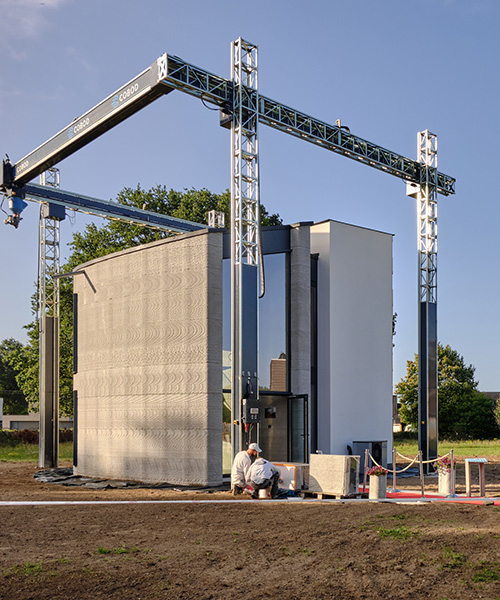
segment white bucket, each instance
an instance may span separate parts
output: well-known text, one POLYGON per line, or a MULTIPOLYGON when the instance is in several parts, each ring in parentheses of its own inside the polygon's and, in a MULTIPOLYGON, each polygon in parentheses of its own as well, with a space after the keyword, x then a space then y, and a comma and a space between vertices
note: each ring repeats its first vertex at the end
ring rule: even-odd
POLYGON ((259 499, 270 499, 271 497, 271 489, 269 486, 268 488, 264 488, 259 490, 259 499))

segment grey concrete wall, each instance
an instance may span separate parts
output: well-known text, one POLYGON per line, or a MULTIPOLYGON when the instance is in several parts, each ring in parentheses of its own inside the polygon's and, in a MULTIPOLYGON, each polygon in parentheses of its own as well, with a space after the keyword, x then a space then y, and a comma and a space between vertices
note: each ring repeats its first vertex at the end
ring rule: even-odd
POLYGON ((222 233, 205 231, 181 236, 104 257, 81 266, 85 273, 74 277, 75 291, 78 295, 78 371, 75 375, 75 388, 78 393, 78 474, 153 482, 165 481, 178 484, 218 484, 222 478, 222 233))
POLYGON ((306 225, 298 225, 291 228, 291 263, 290 308, 291 312, 290 327, 290 345, 291 393, 296 394, 310 394, 311 372, 311 309, 310 305, 311 293, 311 283, 310 266, 311 262, 310 237, 310 227, 306 225))

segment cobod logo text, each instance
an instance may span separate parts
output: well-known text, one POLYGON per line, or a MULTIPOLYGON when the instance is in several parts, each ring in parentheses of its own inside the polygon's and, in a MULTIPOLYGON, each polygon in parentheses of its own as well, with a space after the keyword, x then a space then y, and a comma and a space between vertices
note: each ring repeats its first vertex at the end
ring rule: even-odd
POLYGON ((70 139, 75 135, 79 133, 87 127, 90 123, 90 118, 88 117, 84 119, 83 119, 74 125, 70 127, 67 134, 69 139, 70 139))
POLYGON ((120 93, 115 95, 112 100, 112 106, 116 109, 123 101, 127 100, 136 93, 139 89, 139 85, 140 84, 136 83, 131 85, 125 90, 120 93))
POLYGON ((16 167, 16 175, 18 175, 28 168, 29 164, 29 162, 28 160, 24 160, 20 165, 16 167))

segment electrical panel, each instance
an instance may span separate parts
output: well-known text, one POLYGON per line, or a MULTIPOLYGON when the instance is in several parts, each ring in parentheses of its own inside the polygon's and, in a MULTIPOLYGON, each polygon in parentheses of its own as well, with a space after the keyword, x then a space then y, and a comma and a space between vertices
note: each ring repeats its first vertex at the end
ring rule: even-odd
POLYGON ((260 400, 255 399, 251 398, 242 398, 242 419, 243 423, 248 424, 261 423, 261 412, 262 412, 260 400))

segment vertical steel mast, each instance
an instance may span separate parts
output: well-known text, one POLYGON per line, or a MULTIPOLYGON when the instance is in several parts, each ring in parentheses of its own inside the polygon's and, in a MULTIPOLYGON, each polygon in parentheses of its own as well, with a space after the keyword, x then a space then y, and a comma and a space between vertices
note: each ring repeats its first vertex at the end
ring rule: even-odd
POLYGON ((438 183, 437 160, 437 136, 426 130, 418 133, 418 160, 420 164, 420 184, 417 196, 417 203, 419 214, 419 246, 418 250, 419 268, 419 447, 422 451, 424 460, 438 458, 438 444, 437 339, 437 203, 438 183))
POLYGON ((251 425, 248 421, 246 411, 252 402, 258 401, 258 303, 259 225, 258 99, 258 48, 240 38, 231 44, 231 67, 233 86, 233 109, 231 129, 232 162, 231 209, 231 253, 232 275, 231 280, 232 314, 232 456, 245 447, 248 440, 248 430, 251 425))
MULTIPOLYGON (((59 280, 56 276, 60 270, 60 225, 61 215, 51 209, 51 204, 43 201, 40 205, 39 232, 39 279, 38 283, 39 337, 39 406, 40 418, 39 441, 39 466, 47 468, 58 467, 59 402, 59 280)), ((52 168, 40 175, 40 184, 48 187, 59 188, 59 169, 52 168)))

